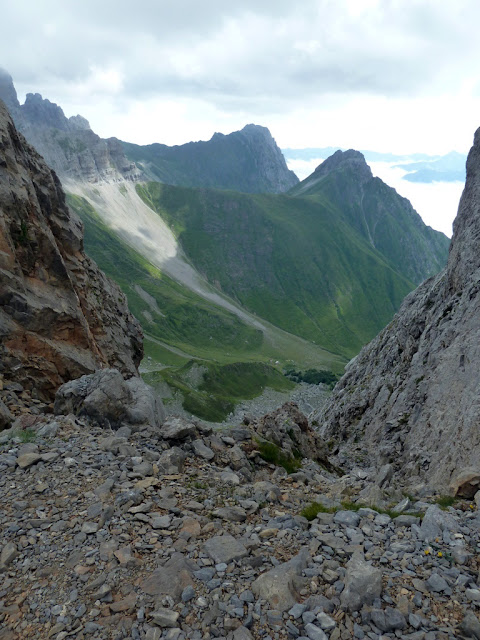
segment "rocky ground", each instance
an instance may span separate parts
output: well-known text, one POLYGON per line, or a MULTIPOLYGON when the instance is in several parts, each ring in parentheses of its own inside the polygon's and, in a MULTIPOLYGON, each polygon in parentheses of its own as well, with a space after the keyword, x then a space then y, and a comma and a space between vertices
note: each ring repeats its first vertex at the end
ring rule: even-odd
POLYGON ((101 428, 93 398, 103 382, 82 382, 57 395, 55 407, 30 402, 19 388, 5 385, 0 395, 16 416, 13 427, 0 433, 0 640, 66 638, 170 640, 224 638, 234 640, 299 638, 313 640, 409 638, 417 640, 480 638, 480 589, 478 573, 480 517, 475 504, 461 500, 443 511, 426 491, 407 497, 381 488, 382 479, 358 469, 340 477, 304 456, 301 469, 289 475, 282 467, 268 463, 259 455, 259 441, 274 440, 286 456, 296 447, 322 461, 323 447, 293 404, 265 418, 217 433, 203 423, 171 418, 161 425, 139 424, 138 406, 112 431, 112 397, 102 399, 106 420, 101 428), (354 504, 361 496, 396 503, 399 515, 354 504), (310 522, 300 513, 314 502, 333 512, 320 511, 310 522))

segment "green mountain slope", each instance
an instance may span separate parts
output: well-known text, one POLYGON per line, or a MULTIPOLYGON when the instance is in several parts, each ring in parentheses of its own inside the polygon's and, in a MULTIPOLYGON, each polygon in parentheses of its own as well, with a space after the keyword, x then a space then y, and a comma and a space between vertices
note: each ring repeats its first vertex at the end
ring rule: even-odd
POLYGON ((187 256, 204 277, 247 309, 287 331, 303 337, 345 357, 354 356, 364 343, 388 323, 403 298, 413 287, 413 283, 392 268, 383 256, 364 239, 344 218, 341 211, 329 201, 276 195, 252 195, 206 189, 193 189, 150 183, 136 187, 142 198, 168 222, 175 232, 187 256))
POLYGON ((251 124, 238 131, 225 135, 216 132, 209 141, 191 142, 183 145, 170 147, 162 144, 153 144, 144 146, 123 142, 123 149, 128 159, 135 163, 152 180, 170 184, 194 187, 210 187, 252 193, 280 193, 286 191, 298 183, 298 179, 292 171, 288 170, 284 157, 267 128, 251 124))
POLYGON ((324 161, 313 174, 290 190, 289 195, 306 198, 323 203, 325 199, 335 203, 342 213, 344 220, 364 238, 371 246, 379 251, 393 268, 416 284, 437 273, 446 263, 450 241, 443 233, 436 231, 425 225, 408 200, 404 198, 378 178, 374 178, 362 154, 358 151, 350 150, 345 152, 338 151, 324 161))

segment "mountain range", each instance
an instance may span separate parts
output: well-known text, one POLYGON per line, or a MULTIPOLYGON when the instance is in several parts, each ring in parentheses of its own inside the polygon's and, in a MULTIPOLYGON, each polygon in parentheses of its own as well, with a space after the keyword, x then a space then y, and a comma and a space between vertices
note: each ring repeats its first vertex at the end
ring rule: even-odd
POLYGON ((0 98, 5 101, 18 127, 58 174, 69 196, 69 204, 84 221, 86 250, 122 288, 146 335, 147 368, 157 368, 156 362, 188 369, 177 385, 185 394, 199 391, 189 387, 191 360, 208 369, 209 363, 261 362, 326 368, 339 373, 347 361, 391 319, 406 294, 427 277, 436 273, 446 262, 449 240, 442 234, 426 227, 408 202, 372 174, 361 153, 355 151, 337 152, 301 183, 288 168, 268 129, 253 124, 229 135, 215 134, 211 140, 173 147, 157 144, 141 146, 98 137, 81 116, 66 118, 61 108, 36 94, 28 94, 24 105, 19 104, 10 75, 0 73, 0 98))

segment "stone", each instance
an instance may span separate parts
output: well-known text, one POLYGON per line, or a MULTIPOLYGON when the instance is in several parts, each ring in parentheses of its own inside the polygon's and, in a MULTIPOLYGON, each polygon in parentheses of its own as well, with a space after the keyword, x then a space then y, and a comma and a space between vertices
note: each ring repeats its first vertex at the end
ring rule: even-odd
POLYGON ((17 459, 17 463, 19 467, 23 469, 27 468, 40 461, 42 457, 39 453, 24 453, 20 455, 17 459))
POLYGON ((157 569, 143 580, 142 579, 141 586, 142 590, 149 595, 157 596, 166 595, 171 596, 176 603, 180 600, 183 590, 189 586, 194 586, 192 574, 192 564, 180 553, 176 552, 171 557, 163 566, 157 569))
POLYGON ((480 468, 474 468, 470 467, 462 471, 460 474, 456 475, 450 484, 450 491, 451 495, 469 499, 473 499, 475 495, 480 488, 480 468))
POLYGON ((341 510, 336 512, 333 519, 335 523, 342 524, 347 527, 357 527, 360 522, 360 516, 354 511, 345 510, 341 510))
POLYGON ((232 640, 253 640, 253 637, 249 630, 244 626, 237 627, 233 632, 232 636, 232 640))
POLYGON ((364 604, 371 605, 375 599, 380 597, 382 590, 382 573, 365 560, 362 552, 355 552, 349 561, 346 566, 345 587, 340 597, 342 607, 348 611, 359 611, 364 604))
POLYGON ((183 441, 196 434, 196 426, 191 422, 179 417, 169 417, 162 425, 160 433, 164 439, 169 440, 183 441))
POLYGON ((243 544, 228 534, 221 536, 216 536, 209 539, 204 543, 204 551, 213 559, 216 564, 223 563, 228 564, 234 560, 238 560, 247 556, 248 552, 243 544))
POLYGON ((403 629, 408 625, 404 616, 398 609, 387 607, 384 611, 380 609, 373 609, 371 612, 371 619, 375 626, 382 631, 385 632, 395 631, 397 629, 403 629))
POLYGON ((309 640, 328 640, 328 638, 324 631, 314 624, 312 623, 307 623, 305 626, 305 631, 309 640))
POLYGON ((468 638, 473 638, 477 640, 480 640, 480 622, 476 615, 471 611, 466 611, 466 612, 460 625, 459 626, 460 631, 468 638))
POLYGON ((425 583, 429 591, 438 592, 444 592, 449 590, 449 586, 445 579, 437 573, 435 572, 431 574, 431 575, 425 583))
POLYGON ((134 430, 143 424, 159 428, 163 422, 165 417, 163 406, 151 388, 138 378, 133 378, 125 381, 120 371, 113 369, 102 369, 94 374, 83 376, 77 380, 73 380, 61 386, 56 393, 54 407, 55 415, 71 413, 81 416, 85 416, 102 426, 115 428, 119 428, 123 423, 127 423, 134 430))
POLYGON ((8 429, 11 425, 14 419, 12 414, 8 408, 0 398, 0 431, 8 429))
POLYGON ((213 515, 215 516, 231 522, 244 522, 248 516, 244 508, 234 506, 232 507, 222 507, 218 509, 214 510, 213 515))
POLYGON ((176 627, 179 616, 179 613, 171 610, 163 608, 159 608, 152 612, 151 616, 154 623, 159 626, 171 628, 176 627))
POLYGON ((168 475, 180 473, 183 471, 186 455, 182 449, 175 446, 162 453, 157 463, 159 471, 162 474, 168 475))
POLYGON ((280 611, 286 611, 292 608, 296 602, 300 600, 299 578, 311 559, 307 549, 304 548, 295 556, 290 560, 275 567, 269 571, 263 574, 252 583, 251 589, 256 596, 268 601, 271 606, 280 611))
POLYGON ((454 517, 449 513, 440 509, 437 505, 430 505, 427 510, 422 521, 419 533, 419 537, 423 540, 433 541, 437 538, 441 538, 444 530, 454 532, 458 530, 458 524, 454 517))
POLYGON ((4 546, 0 555, 0 567, 5 567, 9 566, 18 555, 18 551, 16 546, 14 542, 9 542, 4 546))
POLYGON ((202 439, 196 439, 192 444, 193 450, 196 455, 208 461, 213 459, 215 455, 211 448, 205 445, 202 439))

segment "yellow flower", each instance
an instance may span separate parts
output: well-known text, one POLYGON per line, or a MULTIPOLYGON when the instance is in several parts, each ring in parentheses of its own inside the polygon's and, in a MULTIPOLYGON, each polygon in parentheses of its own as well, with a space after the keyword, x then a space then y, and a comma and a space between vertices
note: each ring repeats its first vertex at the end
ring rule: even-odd
POLYGON ((438 557, 443 557, 443 554, 440 550, 437 554, 438 557))
POLYGON ((425 555, 429 555, 430 553, 430 548, 426 548, 425 551, 425 555))

